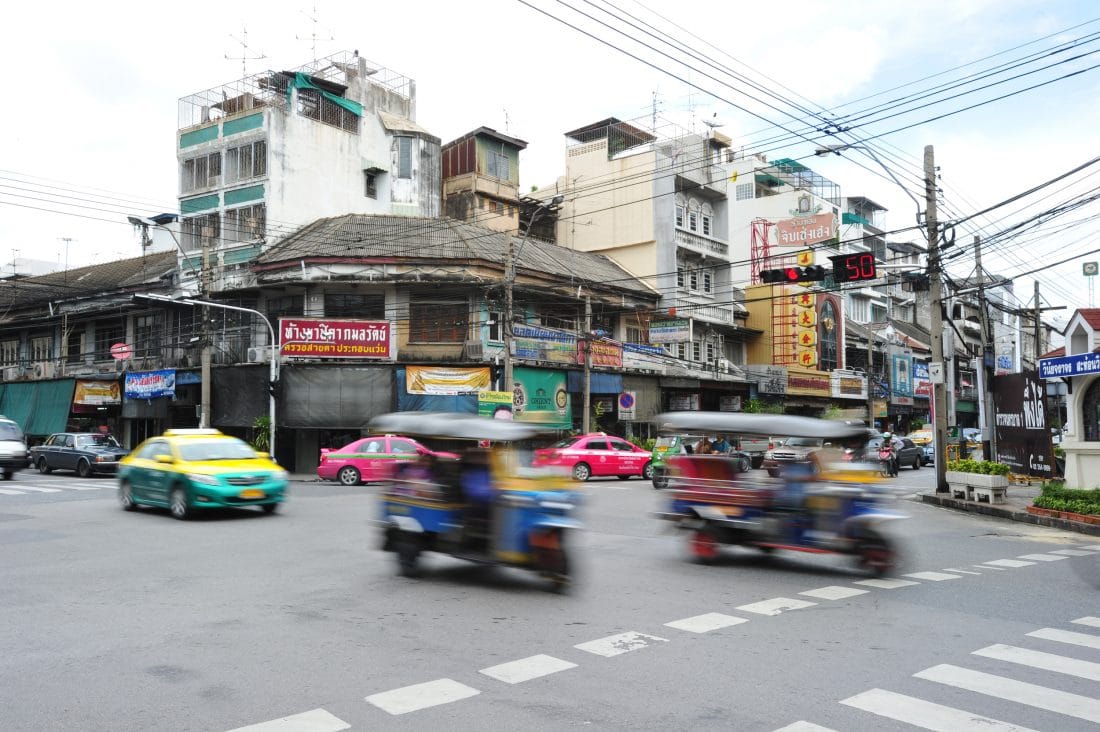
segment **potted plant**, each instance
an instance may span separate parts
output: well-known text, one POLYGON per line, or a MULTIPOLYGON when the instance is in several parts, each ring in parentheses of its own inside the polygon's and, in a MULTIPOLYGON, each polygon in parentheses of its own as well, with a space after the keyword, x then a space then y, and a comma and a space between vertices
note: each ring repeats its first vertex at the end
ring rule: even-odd
POLYGON ((953 496, 969 500, 979 500, 984 497, 991 503, 1001 502, 1008 487, 1008 476, 1011 468, 1006 464, 981 460, 966 459, 947 462, 946 478, 953 496))

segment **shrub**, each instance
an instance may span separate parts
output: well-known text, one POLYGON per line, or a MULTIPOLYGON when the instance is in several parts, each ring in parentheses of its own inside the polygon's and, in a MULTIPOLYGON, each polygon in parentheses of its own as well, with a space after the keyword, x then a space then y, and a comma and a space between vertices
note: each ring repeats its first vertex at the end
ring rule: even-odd
POLYGON ((651 438, 646 438, 636 443, 641 448, 648 451, 652 451, 654 447, 656 442, 655 438, 649 437, 651 438))
POLYGON ((1100 515, 1100 489, 1067 489, 1061 481, 1051 481, 1044 484, 1040 494, 1034 501, 1035 506, 1051 510, 1062 511, 1091 515, 1100 515))
POLYGON ((1011 471, 1009 465, 991 461, 968 459, 949 461, 947 464, 947 470, 957 472, 991 475, 1007 476, 1011 471))

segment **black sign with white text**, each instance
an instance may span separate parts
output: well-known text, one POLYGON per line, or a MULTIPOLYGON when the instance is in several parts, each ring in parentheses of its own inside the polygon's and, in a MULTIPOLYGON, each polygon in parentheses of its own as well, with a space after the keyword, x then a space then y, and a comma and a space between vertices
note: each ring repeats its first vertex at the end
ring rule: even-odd
POLYGON ((992 385, 994 394, 997 461, 1012 466, 1012 472, 1046 478, 1055 477, 1055 464, 1046 407, 1045 388, 1036 371, 1028 371, 1023 373, 995 376, 992 385))

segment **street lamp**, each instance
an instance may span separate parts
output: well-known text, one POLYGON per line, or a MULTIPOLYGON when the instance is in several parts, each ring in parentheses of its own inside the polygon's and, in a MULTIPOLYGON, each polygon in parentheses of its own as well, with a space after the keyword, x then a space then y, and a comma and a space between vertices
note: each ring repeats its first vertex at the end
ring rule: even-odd
POLYGON ((816 149, 814 154, 817 156, 823 156, 832 153, 840 156, 844 150, 853 149, 857 149, 864 152, 882 168, 898 187, 902 189, 917 206, 917 213, 916 215, 918 227, 920 224, 920 219, 922 210, 922 205, 904 185, 900 182, 891 169, 878 158, 870 147, 857 144, 843 144, 841 145, 825 145, 816 149))
MULTIPOLYGON (((134 300, 143 301, 150 301, 171 304, 210 307, 248 313, 258 316, 268 328, 270 341, 269 394, 269 437, 268 452, 274 457, 275 447, 276 405, 273 387, 277 380, 277 344, 275 331, 269 320, 264 314, 257 310, 215 302, 186 297, 174 298, 162 294, 149 293, 132 295, 134 300)), ((203 406, 205 426, 209 426, 207 412, 209 405, 208 400, 203 406)), ((207 379, 210 373, 204 373, 204 393, 208 393, 207 379)), ((203 363, 208 368, 208 359, 203 363)))

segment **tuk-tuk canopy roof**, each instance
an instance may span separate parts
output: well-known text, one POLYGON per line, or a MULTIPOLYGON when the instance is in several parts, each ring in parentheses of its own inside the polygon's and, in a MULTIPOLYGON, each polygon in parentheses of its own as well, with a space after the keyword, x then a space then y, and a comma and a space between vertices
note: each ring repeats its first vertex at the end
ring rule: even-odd
POLYGON ((788 437, 800 437, 830 439, 867 438, 868 428, 861 424, 854 425, 843 422, 802 416, 693 411, 662 413, 655 418, 660 430, 667 433, 730 434, 788 437))
POLYGON ((414 436, 500 441, 505 442, 529 439, 545 433, 547 428, 535 424, 477 416, 466 413, 405 411, 379 415, 371 419, 368 426, 371 431, 377 433, 390 433, 414 436))

